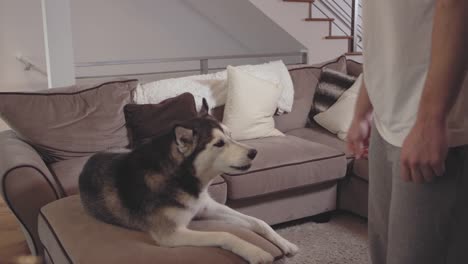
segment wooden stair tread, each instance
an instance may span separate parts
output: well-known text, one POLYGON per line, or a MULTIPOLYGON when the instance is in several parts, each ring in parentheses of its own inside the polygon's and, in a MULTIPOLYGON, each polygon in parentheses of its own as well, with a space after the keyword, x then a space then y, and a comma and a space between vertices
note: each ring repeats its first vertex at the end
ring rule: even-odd
POLYGON ((312 3, 316 0, 282 0, 285 2, 295 2, 308 3, 312 3))
POLYGON ((326 36, 325 39, 353 39, 353 36, 326 36))
POLYGON ((306 20, 304 21, 313 22, 332 22, 335 20, 332 18, 307 18, 303 20, 306 20))

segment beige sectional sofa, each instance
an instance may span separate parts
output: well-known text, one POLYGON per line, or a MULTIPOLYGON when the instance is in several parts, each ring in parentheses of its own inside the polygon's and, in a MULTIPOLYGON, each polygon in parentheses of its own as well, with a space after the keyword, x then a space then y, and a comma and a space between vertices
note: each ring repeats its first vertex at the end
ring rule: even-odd
MULTIPOLYGON (((312 103, 315 87, 319 79, 322 67, 328 67, 357 76, 363 70, 359 63, 341 58, 319 65, 296 65, 289 68, 295 91, 293 112, 275 117, 276 127, 287 136, 244 141, 258 150, 257 158, 248 172, 238 174, 224 175, 214 181, 208 190, 216 200, 244 213, 260 218, 271 224, 276 224, 341 209, 365 216, 367 208, 367 162, 363 160, 355 162, 352 155, 347 152, 344 142, 317 125, 308 123, 308 116, 312 103)), ((168 249, 155 246, 147 235, 98 222, 84 213, 78 198, 78 176, 89 155, 56 162, 45 162, 34 148, 13 131, 0 132, 0 179, 2 195, 20 222, 33 254, 44 255, 47 263, 153 263, 243 263, 240 258, 224 250, 212 248, 184 248, 168 249)), ((249 231, 227 225, 214 225, 195 220, 193 227, 202 230, 224 230, 242 237, 272 253, 279 262, 283 258, 282 252, 268 241, 249 231)), ((215 109, 214 114, 219 117, 220 109, 215 109)))

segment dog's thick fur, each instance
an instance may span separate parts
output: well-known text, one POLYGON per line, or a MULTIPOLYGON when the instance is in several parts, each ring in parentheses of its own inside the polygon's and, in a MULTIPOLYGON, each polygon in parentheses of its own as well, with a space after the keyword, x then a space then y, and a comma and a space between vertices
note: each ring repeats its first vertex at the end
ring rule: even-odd
POLYGON ((159 245, 168 247, 189 246, 217 246, 233 252, 251 263, 270 263, 274 260, 270 254, 252 244, 226 232, 202 232, 187 229, 189 222, 194 218, 217 220, 247 228, 263 236, 279 247, 289 257, 298 251, 297 247, 280 236, 267 224, 263 221, 240 213, 214 201, 206 190, 214 178, 223 173, 236 172, 248 170, 257 152, 231 139, 226 128, 207 114, 206 102, 199 117, 178 125, 171 131, 131 150, 119 152, 105 152, 96 154, 89 159, 80 176, 79 185, 82 203, 86 210, 96 218, 109 223, 148 232, 159 245))

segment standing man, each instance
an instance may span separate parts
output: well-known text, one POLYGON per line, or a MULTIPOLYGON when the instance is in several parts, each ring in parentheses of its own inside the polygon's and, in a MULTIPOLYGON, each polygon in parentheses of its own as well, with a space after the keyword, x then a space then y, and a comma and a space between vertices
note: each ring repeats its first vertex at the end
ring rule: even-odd
POLYGON ((372 264, 468 264, 468 45, 468 0, 363 0, 364 51, 364 81, 357 102, 355 116, 348 135, 348 146, 358 157, 363 154, 370 134, 369 163, 369 235, 372 264), (370 113, 374 124, 371 128, 370 113))

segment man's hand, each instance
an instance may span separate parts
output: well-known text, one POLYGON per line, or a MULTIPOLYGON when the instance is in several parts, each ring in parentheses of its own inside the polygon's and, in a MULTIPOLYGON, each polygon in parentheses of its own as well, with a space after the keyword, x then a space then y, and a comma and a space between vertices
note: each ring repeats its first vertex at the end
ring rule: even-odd
POLYGON ((367 157, 367 153, 369 142, 372 114, 373 108, 368 95, 364 76, 362 82, 355 107, 354 117, 347 134, 347 147, 358 159, 363 157, 367 157))
POLYGON ((468 65, 468 54, 466 50, 468 43, 468 27, 466 27, 466 16, 468 12, 468 1, 448 0, 438 0, 435 8, 432 38, 430 65, 420 102, 417 121, 404 142, 401 154, 401 175, 404 180, 420 183, 426 181, 432 181, 434 177, 443 175, 445 169, 444 165, 448 150, 447 127, 447 118, 459 95, 468 65))
POLYGON ((446 123, 442 121, 428 120, 427 121, 422 121, 418 120, 403 143, 401 154, 401 177, 408 182, 420 183, 433 181, 436 176, 442 176, 445 171, 445 162, 448 150, 447 127, 446 123))
POLYGON ((368 152, 369 141, 371 129, 371 116, 370 113, 367 117, 363 118, 359 118, 355 116, 348 131, 347 136, 347 141, 348 149, 359 159, 367 156, 368 152))

